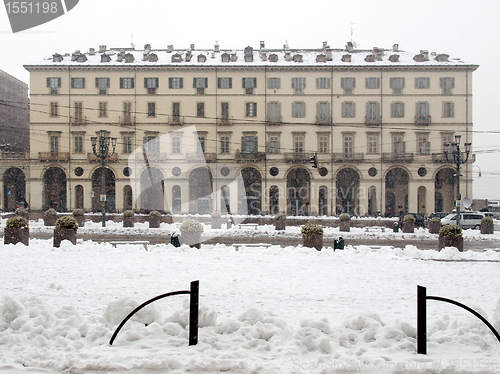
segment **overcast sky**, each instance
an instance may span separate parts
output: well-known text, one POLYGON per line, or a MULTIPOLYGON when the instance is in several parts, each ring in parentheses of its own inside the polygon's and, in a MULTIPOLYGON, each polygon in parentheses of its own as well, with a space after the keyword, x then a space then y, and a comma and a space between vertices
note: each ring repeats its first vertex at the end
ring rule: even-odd
POLYGON ((500 81, 500 49, 496 38, 500 35, 500 1, 496 0, 348 0, 254 0, 249 2, 229 0, 190 0, 186 1, 154 0, 80 0, 78 5, 65 15, 38 27, 15 34, 11 31, 6 11, 0 8, 0 69, 29 84, 29 74, 21 65, 39 60, 54 53, 68 53, 77 50, 85 51, 103 44, 109 47, 129 47, 133 42, 138 49, 149 43, 154 48, 165 48, 169 43, 178 48, 187 48, 193 43, 199 48, 212 48, 216 40, 224 48, 243 48, 249 45, 258 48, 260 40, 266 41, 266 48, 281 48, 287 40, 291 48, 310 48, 321 47, 324 40, 333 48, 343 48, 353 32, 353 38, 359 48, 390 47, 397 42, 402 50, 414 52, 425 50, 448 54, 469 63, 481 65, 473 77, 474 152, 478 155, 474 169, 474 198, 500 199, 500 128, 495 111, 500 102, 500 90, 496 86, 500 81), (477 177, 480 169, 483 177, 477 177))

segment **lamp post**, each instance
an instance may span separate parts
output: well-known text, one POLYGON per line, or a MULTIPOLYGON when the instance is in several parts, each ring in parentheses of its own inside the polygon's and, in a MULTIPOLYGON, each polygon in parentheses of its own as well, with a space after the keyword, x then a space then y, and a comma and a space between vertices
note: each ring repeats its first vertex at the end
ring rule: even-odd
POLYGON ((461 199, 460 188, 460 176, 462 176, 460 172, 460 168, 462 164, 465 164, 468 160, 471 149, 471 143, 464 143, 465 148, 465 152, 462 152, 460 148, 461 135, 455 135, 455 142, 447 143, 445 147, 445 153, 447 161, 451 163, 455 164, 456 170, 456 174, 453 176, 456 176, 457 186, 456 204, 457 210, 457 224, 459 227, 461 223, 460 210, 460 204, 461 199))
POLYGON ((105 211, 106 213, 106 170, 105 166, 106 158, 113 156, 116 146, 117 138, 113 138, 106 136, 107 132, 104 130, 99 130, 99 137, 91 137, 91 141, 93 152, 95 156, 101 159, 102 171, 102 185, 101 196, 100 198, 102 202, 102 227, 106 227, 105 211), (112 150, 110 152, 110 145, 112 146, 112 150))

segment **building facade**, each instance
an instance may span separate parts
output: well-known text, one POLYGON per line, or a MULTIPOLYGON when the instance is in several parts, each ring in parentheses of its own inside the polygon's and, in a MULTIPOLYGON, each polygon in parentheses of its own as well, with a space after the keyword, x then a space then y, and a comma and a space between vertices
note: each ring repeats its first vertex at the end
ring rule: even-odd
MULTIPOLYGON (((349 42, 344 49, 332 49, 325 42, 320 49, 268 49, 262 41, 259 49, 223 50, 217 45, 211 50, 168 48, 154 51, 149 44, 143 50, 98 48, 66 55, 55 54, 50 59, 24 66, 30 72, 31 102, 31 149, 28 187, 31 210, 43 210, 52 207, 62 211, 78 208, 100 212, 104 195, 108 211, 157 210, 175 213, 206 213, 214 211, 248 214, 285 212, 296 215, 349 213, 353 215, 400 214, 404 212, 430 213, 434 211, 451 211, 455 203, 454 166, 446 162, 443 145, 461 134, 463 142, 472 142, 472 72, 478 67, 444 55, 422 51, 417 54, 400 51, 397 45, 390 49, 356 50, 349 42), (90 139, 102 135, 117 139, 114 153, 107 157, 104 170, 90 139), (311 168, 310 157, 317 156, 318 168, 311 168)), ((461 190, 464 197, 472 197, 472 159, 464 166, 461 190)))

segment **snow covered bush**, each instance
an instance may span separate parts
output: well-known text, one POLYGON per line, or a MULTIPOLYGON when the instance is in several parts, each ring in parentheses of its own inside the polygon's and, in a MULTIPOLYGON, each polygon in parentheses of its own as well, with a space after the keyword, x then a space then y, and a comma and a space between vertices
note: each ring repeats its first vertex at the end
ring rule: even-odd
POLYGON ((489 216, 486 216, 481 219, 481 227, 480 225, 481 234, 493 234, 494 232, 494 227, 493 218, 489 216))
POLYGON ((211 218, 214 219, 221 219, 222 217, 220 212, 212 212, 211 214, 211 218))
POLYGON ((161 213, 157 211, 151 211, 149 214, 149 218, 152 219, 160 219, 161 217, 161 213))
POLYGON ((439 236, 442 237, 456 238, 461 237, 463 236, 461 227, 455 224, 448 224, 443 226, 442 226, 440 230, 439 231, 439 236))
POLYGON ((415 223, 415 217, 412 215, 408 214, 404 216, 403 221, 404 222, 411 223, 415 223))
POLYGON ((343 213, 339 216, 339 220, 342 222, 346 222, 351 220, 351 216, 347 213, 343 213))
POLYGON ((124 210, 123 216, 126 217, 132 217, 134 216, 134 212, 131 210, 126 210, 125 212, 124 210))
POLYGON ((285 213, 284 212, 280 212, 275 215, 274 219, 278 221, 283 221, 287 219, 287 217, 285 213))
POLYGON ((44 216, 47 217, 53 217, 57 215, 56 209, 55 211, 53 208, 51 208, 49 209, 44 212, 44 216))
POLYGON ((440 225, 441 221, 441 218, 439 217, 432 217, 429 221, 429 223, 439 223, 440 225))
POLYGON ((194 219, 186 219, 181 225, 179 229, 182 233, 202 233, 204 230, 202 224, 198 221, 194 219))
POLYGON ((84 212, 83 209, 74 209, 72 213, 74 217, 75 215, 75 217, 78 216, 84 216, 84 212))
POLYGON ((28 219, 29 217, 29 212, 26 208, 20 207, 15 210, 15 215, 18 216, 28 219))
POLYGON ((9 218, 6 222, 6 228, 20 228, 27 229, 29 224, 27 219, 23 217, 19 216, 9 218))
POLYGON ((315 224, 310 221, 303 226, 302 225, 301 231, 302 235, 306 237, 314 235, 323 235, 323 229, 321 225, 319 225, 315 224))
POLYGON ((55 227, 57 229, 70 229, 76 231, 78 228, 78 224, 75 218, 68 216, 64 216, 59 218, 56 222, 55 227))

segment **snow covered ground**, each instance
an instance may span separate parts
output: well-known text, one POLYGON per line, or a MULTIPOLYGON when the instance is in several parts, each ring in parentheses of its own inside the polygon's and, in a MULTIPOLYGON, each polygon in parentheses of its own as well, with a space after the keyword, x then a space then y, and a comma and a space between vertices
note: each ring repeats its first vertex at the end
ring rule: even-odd
MULTIPOLYGON (((222 230, 227 235, 254 235, 253 244, 265 241, 267 235, 286 235, 297 238, 297 246, 242 247, 202 244, 200 251, 184 246, 176 248, 168 244, 148 245, 149 252, 139 245, 122 245, 114 248, 110 244, 79 240, 76 247, 65 241, 60 248, 52 248, 52 240, 30 239, 30 246, 0 244, 1 267, 0 332, 0 374, 47 373, 259 373, 500 373, 500 343, 480 320, 457 306, 437 301, 428 301, 428 352, 426 356, 416 354, 416 285, 427 286, 427 294, 456 300, 479 311, 500 331, 500 251, 460 252, 450 247, 440 251, 424 250, 408 245, 403 248, 376 245, 378 237, 396 235, 390 231, 365 233, 363 229, 354 229, 343 237, 367 237, 374 245, 351 247, 335 252, 329 246, 320 252, 300 246, 300 227, 288 227, 285 234, 275 232, 272 226, 260 226, 256 233, 252 230, 222 230), (125 325, 112 346, 109 341, 118 324, 138 304, 163 293, 188 289, 192 280, 200 280, 200 325, 198 346, 188 346, 188 296, 178 295, 155 302, 125 325)), ((136 224, 135 229, 123 229, 120 223, 109 222, 105 230, 98 224, 88 224, 78 232, 146 235, 152 232, 172 232, 176 225, 163 225, 159 231, 148 230, 148 224, 136 224)), ((40 222, 30 222, 30 231, 51 232, 40 222)), ((466 240, 482 240, 477 231, 465 231, 466 240)), ((205 226, 207 236, 219 236, 220 232, 205 226)), ((418 229, 415 235, 432 240, 433 236, 418 229)), ((325 235, 339 235, 338 229, 326 228, 325 235)), ((500 239, 500 234, 487 237, 500 239)))

